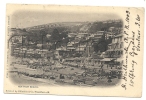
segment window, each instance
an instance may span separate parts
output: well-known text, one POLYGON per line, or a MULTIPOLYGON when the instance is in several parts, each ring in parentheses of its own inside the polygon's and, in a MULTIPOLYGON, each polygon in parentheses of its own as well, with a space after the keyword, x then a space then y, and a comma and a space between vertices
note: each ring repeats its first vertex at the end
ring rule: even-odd
POLYGON ((118 42, 118 38, 115 38, 115 42, 117 43, 118 42))
POLYGON ((121 51, 121 55, 123 55, 123 51, 121 51))
POLYGON ((123 48, 123 42, 121 42, 120 47, 121 48, 123 48))
POLYGON ((122 47, 120 46, 122 45, 118 44, 118 48, 122 47))
POLYGON ((112 49, 114 49, 114 44, 112 44, 112 49))
POLYGON ((113 44, 113 49, 116 49, 116 44, 113 44))
POLYGON ((115 39, 113 38, 112 42, 114 43, 115 39))
POLYGON ((122 41, 122 37, 120 37, 120 41, 122 41))
POLYGON ((121 38, 117 38, 117 42, 121 41, 119 39, 121 38))
POLYGON ((118 51, 118 55, 120 55, 120 51, 118 51))

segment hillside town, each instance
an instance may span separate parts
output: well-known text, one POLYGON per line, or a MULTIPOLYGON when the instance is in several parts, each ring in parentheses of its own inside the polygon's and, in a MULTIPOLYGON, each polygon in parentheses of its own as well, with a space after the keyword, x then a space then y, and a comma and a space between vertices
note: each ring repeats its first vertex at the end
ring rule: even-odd
MULTIPOLYGON (((11 28, 10 30, 11 36, 8 45, 11 57, 11 63, 10 63, 12 67, 11 72, 13 73, 17 73, 18 76, 23 78, 24 77, 28 79, 28 81, 31 76, 31 80, 45 82, 49 84, 53 84, 79 85, 84 86, 88 85, 90 86, 115 85, 119 82, 122 77, 122 73, 123 55, 123 35, 122 20, 116 20, 110 21, 102 21, 97 24, 102 24, 100 29, 93 31, 95 24, 91 23, 78 24, 73 26, 69 26, 58 24, 59 25, 54 24, 38 26, 31 27, 23 29, 11 28), (80 30, 73 31, 70 27, 74 28, 76 27, 80 27, 80 30), (48 26, 50 29, 49 31, 48 26)), ((11 75, 15 78, 16 76, 11 75)))

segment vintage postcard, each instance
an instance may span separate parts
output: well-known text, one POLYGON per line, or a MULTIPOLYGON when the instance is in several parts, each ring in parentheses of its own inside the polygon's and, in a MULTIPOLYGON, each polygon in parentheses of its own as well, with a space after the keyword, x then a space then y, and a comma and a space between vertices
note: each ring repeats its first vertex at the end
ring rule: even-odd
POLYGON ((102 7, 80 6, 72 6, 50 5, 38 5, 16 4, 7 4, 6 13, 5 55, 4 78, 4 93, 33 94, 44 94, 67 95, 101 96, 112 96, 135 97, 142 97, 142 83, 143 59, 144 15, 144 8, 128 7, 102 7))

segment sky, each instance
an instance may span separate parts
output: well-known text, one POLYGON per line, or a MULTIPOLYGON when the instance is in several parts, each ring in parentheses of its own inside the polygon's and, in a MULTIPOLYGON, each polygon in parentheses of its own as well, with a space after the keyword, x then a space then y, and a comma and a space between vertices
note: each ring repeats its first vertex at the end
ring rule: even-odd
POLYGON ((39 11, 18 11, 14 13, 13 13, 11 17, 11 27, 14 28, 23 28, 39 25, 51 23, 58 22, 83 22, 90 21, 88 22, 99 21, 108 20, 112 19, 111 20, 119 19, 121 18, 117 15, 113 14, 100 13, 82 12, 83 13, 75 12, 60 12, 54 11, 56 12, 51 11, 53 12, 39 11))

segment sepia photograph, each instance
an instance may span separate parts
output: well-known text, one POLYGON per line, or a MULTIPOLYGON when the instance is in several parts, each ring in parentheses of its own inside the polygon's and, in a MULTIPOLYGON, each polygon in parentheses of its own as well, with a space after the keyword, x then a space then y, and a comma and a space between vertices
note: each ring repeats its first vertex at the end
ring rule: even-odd
POLYGON ((62 85, 97 86, 110 86, 118 84, 121 78, 122 74, 121 67, 122 69, 123 43, 122 39, 123 37, 123 22, 118 15, 104 14, 100 13, 96 13, 91 16, 90 13, 74 13, 70 14, 70 12, 62 13, 59 14, 55 12, 50 13, 48 12, 40 12, 20 11, 12 14, 12 21, 11 26, 9 30, 10 37, 8 43, 9 54, 10 68, 10 76, 13 82, 17 84, 37 84, 62 85))

